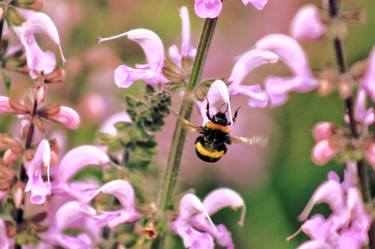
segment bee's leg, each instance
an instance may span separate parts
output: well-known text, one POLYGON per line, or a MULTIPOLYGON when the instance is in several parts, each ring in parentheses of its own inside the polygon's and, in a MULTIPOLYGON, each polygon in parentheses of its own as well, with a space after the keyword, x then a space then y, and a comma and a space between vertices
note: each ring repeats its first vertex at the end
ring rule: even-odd
POLYGON ((206 108, 206 115, 209 120, 211 120, 209 109, 209 102, 207 96, 206 99, 207 103, 206 108))
POLYGON ((232 140, 229 134, 228 133, 225 137, 225 143, 229 145, 232 144, 232 140))
POLYGON ((242 107, 238 107, 235 112, 233 118, 233 123, 235 123, 237 117, 240 109, 242 107))

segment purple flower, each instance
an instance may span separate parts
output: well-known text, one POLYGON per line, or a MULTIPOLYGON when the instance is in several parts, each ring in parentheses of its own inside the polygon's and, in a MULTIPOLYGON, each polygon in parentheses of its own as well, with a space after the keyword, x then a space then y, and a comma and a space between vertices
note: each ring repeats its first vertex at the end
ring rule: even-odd
POLYGON ((180 10, 180 15, 182 22, 182 40, 180 49, 176 44, 174 44, 169 47, 169 56, 175 63, 181 67, 182 67, 182 63, 184 58, 187 58, 194 59, 196 55, 196 49, 192 46, 191 41, 190 21, 189 16, 188 10, 184 5, 180 10))
POLYGON ((31 161, 27 161, 25 164, 26 172, 29 178, 25 188, 25 192, 30 192, 30 203, 33 204, 38 205, 42 204, 46 202, 46 198, 51 192, 51 184, 49 170, 50 169, 51 153, 50 147, 48 141, 44 139, 40 143, 35 153, 34 157, 31 161), (44 181, 42 177, 44 173, 44 168, 48 169, 47 170, 47 182, 44 181))
POLYGON ((88 205, 76 201, 72 201, 66 203, 59 208, 55 214, 53 219, 49 227, 48 231, 40 235, 44 242, 56 246, 61 246, 68 249, 81 249, 94 248, 95 242, 92 235, 90 236, 89 232, 82 232, 77 237, 65 234, 64 232, 66 229, 74 227, 74 223, 79 223, 81 228, 86 229, 90 232, 90 226, 94 225, 89 220, 97 214, 96 210, 88 205))
POLYGON ((46 74, 50 73, 55 69, 56 65, 56 61, 55 57, 53 53, 49 51, 43 52, 37 43, 35 37, 36 34, 45 34, 50 37, 55 44, 59 47, 61 57, 64 63, 66 62, 65 58, 62 51, 59 34, 56 27, 50 18, 50 17, 43 13, 34 12, 27 17, 25 22, 20 26, 14 27, 15 32, 20 40, 26 51, 27 63, 29 70, 30 76, 34 78, 38 76, 38 72, 42 72, 46 74))
POLYGON ((60 108, 59 112, 55 115, 50 117, 51 120, 55 121, 64 125, 68 128, 71 129, 76 129, 79 127, 80 123, 80 117, 78 113, 73 109, 65 106, 60 106, 60 108))
POLYGON ((13 242, 7 235, 6 226, 4 221, 0 217, 0 248, 3 249, 9 249, 13 248, 13 242))
POLYGON ((308 204, 300 216, 300 220, 306 220, 311 210, 315 204, 324 203, 328 204, 332 212, 330 216, 326 218, 318 214, 305 221, 301 228, 304 233, 311 239, 297 248, 302 249, 319 249, 323 248, 334 249, 360 249, 368 244, 368 233, 371 223, 371 216, 366 211, 359 191, 356 185, 356 165, 352 162, 348 162, 345 172, 344 181, 340 183, 339 178, 335 172, 330 172, 326 181, 317 188, 308 204))
POLYGON ((97 190, 97 184, 90 182, 85 181, 75 182, 71 182, 71 178, 79 172, 82 168, 89 166, 99 166, 108 163, 109 159, 107 155, 97 147, 88 145, 84 145, 71 150, 62 158, 57 170, 55 183, 53 184, 52 189, 55 194, 64 195, 64 194, 70 196, 76 200, 81 200, 79 201, 85 202, 90 199, 91 195, 97 190))
POLYGON ((93 217, 97 222, 98 226, 107 226, 113 229, 117 226, 121 224, 133 223, 137 221, 142 216, 138 213, 135 208, 135 194, 133 188, 127 181, 123 180, 114 180, 109 182, 104 185, 93 194, 88 201, 92 200, 96 196, 101 193, 106 194, 113 195, 119 201, 123 208, 113 211, 98 211, 98 214, 93 217))
POLYGON ((365 130, 365 132, 367 132, 367 128, 375 122, 375 118, 374 111, 373 107, 367 108, 367 96, 366 92, 363 88, 359 88, 357 94, 357 95, 354 106, 354 116, 355 120, 364 126, 365 130))
POLYGON ((131 86, 133 82, 138 80, 142 80, 149 84, 167 83, 167 81, 162 74, 162 70, 164 63, 165 56, 163 44, 159 36, 152 31, 145 29, 135 29, 112 37, 104 38, 99 38, 99 42, 103 42, 119 38, 126 36, 130 40, 137 42, 142 48, 146 56, 147 64, 137 64, 134 68, 123 65, 119 66, 115 71, 115 77, 114 77, 116 85, 121 88, 127 88, 131 86))
POLYGON ((315 5, 311 4, 306 4, 299 9, 295 15, 291 23, 290 32, 293 37, 300 40, 317 40, 326 34, 327 30, 326 25, 322 21, 320 15, 319 9, 315 5))
POLYGON ((373 47, 373 48, 368 59, 368 66, 365 74, 361 80, 360 81, 361 87, 366 90, 367 93, 373 102, 375 102, 375 47, 373 47))
POLYGON ((231 235, 224 225, 215 225, 212 221, 209 216, 226 207, 239 208, 243 208, 243 212, 241 217, 240 224, 243 223, 245 212, 245 205, 243 200, 237 193, 232 190, 224 188, 220 188, 209 193, 202 203, 199 198, 192 194, 187 194, 181 199, 179 207, 179 212, 177 217, 171 225, 172 230, 181 237, 186 248, 195 249, 214 249, 214 239, 221 246, 230 249, 234 249, 234 245, 232 241, 231 235))
POLYGON ((233 67, 231 74, 228 80, 230 84, 229 87, 229 91, 230 95, 244 95, 250 98, 249 99, 248 103, 250 107, 257 108, 263 108, 267 106, 269 102, 269 97, 267 92, 265 92, 259 84, 245 85, 241 84, 244 80, 248 74, 249 74, 256 68, 264 64, 275 63, 279 60, 279 56, 272 52, 254 49, 248 51, 241 55, 233 67))
MULTIPOLYGON (((196 15, 200 17, 201 18, 215 18, 219 16, 223 7, 223 5, 222 0, 195 0, 194 8, 195 10, 196 15)), ((251 3, 256 9, 261 10, 264 8, 268 1, 269 0, 242 0, 242 2, 245 6, 251 3)))
POLYGON ((281 59, 289 68, 293 74, 292 76, 288 78, 272 76, 268 77, 265 81, 265 88, 270 97, 272 107, 273 106, 278 106, 283 104, 287 101, 289 92, 297 92, 301 93, 310 91, 316 88, 318 84, 317 80, 313 75, 306 55, 303 49, 297 41, 291 37, 283 34, 271 34, 259 40, 255 45, 257 49, 269 51, 273 52, 278 55, 281 59))

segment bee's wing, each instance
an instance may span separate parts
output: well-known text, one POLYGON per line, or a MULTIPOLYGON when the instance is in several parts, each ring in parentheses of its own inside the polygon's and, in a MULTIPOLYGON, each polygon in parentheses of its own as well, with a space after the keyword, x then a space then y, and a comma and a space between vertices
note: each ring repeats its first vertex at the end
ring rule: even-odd
POLYGON ((177 113, 172 110, 172 113, 176 115, 179 120, 184 126, 184 128, 185 128, 193 132, 200 133, 202 132, 202 127, 197 126, 193 124, 187 120, 182 117, 177 113))
POLYGON ((257 145, 265 146, 268 142, 268 137, 261 136, 243 137, 235 136, 231 136, 231 142, 234 143, 242 143, 250 145, 259 144, 257 145))

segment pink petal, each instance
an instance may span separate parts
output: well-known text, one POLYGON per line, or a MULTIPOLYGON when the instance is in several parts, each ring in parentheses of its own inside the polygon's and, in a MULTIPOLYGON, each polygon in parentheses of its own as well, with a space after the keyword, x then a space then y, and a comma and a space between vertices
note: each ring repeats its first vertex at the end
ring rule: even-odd
POLYGON ((201 18, 211 18, 211 19, 215 18, 219 16, 222 9, 223 5, 221 0, 195 0, 194 9, 197 16, 201 18))
POLYGON ((273 52, 278 55, 289 68, 290 68, 294 75, 302 77, 306 77, 311 78, 312 74, 307 57, 303 49, 297 41, 291 37, 283 34, 270 34, 257 41, 255 45, 256 48, 259 49, 273 52))
POLYGON ((361 123, 365 125, 367 127, 371 125, 375 121, 374 112, 372 108, 367 109, 367 96, 366 92, 363 88, 359 88, 356 99, 355 98, 354 113, 354 117, 356 121, 361 123))
POLYGON ((66 62, 65 58, 63 54, 61 46, 60 39, 57 29, 52 20, 46 14, 39 12, 35 12, 28 16, 26 21, 20 26, 14 28, 21 41, 25 47, 29 66, 31 70, 35 70, 44 71, 45 73, 49 73, 54 60, 53 56, 49 53, 43 53, 38 46, 35 41, 34 35, 39 34, 45 34, 50 37, 54 43, 58 46, 63 62, 66 62), (44 56, 40 58, 36 57, 42 55, 44 56), (43 70, 43 65, 45 67, 43 70), (43 60, 46 59, 46 61, 43 60))
POLYGON ((323 241, 327 241, 330 237, 333 237, 333 233, 335 232, 333 228, 330 224, 322 215, 318 214, 313 216, 313 217, 309 219, 302 225, 301 230, 312 239, 317 240, 323 241))
POLYGON ((313 128, 313 135, 314 139, 316 142, 328 139, 332 137, 333 133, 333 124, 329 122, 318 122, 313 128))
POLYGON ((323 140, 321 141, 320 141, 313 147, 312 152, 312 159, 315 164, 320 166, 325 165, 329 161, 334 158, 338 151, 336 148, 332 147, 329 141, 330 140, 323 140))
POLYGON ((71 150, 63 157, 59 166, 57 176, 62 183, 67 182, 77 173, 83 168, 90 165, 91 166, 95 165, 96 166, 108 163, 109 159, 107 155, 98 148, 94 146, 84 145, 71 150))
POLYGON ((203 202, 203 204, 208 214, 211 215, 223 208, 229 207, 234 209, 243 208, 243 211, 240 223, 243 223, 244 217, 246 211, 245 206, 245 204, 243 200, 239 194, 232 190, 227 188, 219 188, 209 193, 206 197, 203 202))
POLYGON ((119 67, 115 72, 115 80, 116 84, 120 87, 128 87, 136 80, 143 80, 150 84, 165 83, 166 81, 162 75, 162 68, 164 64, 164 49, 163 44, 160 38, 153 31, 145 29, 135 29, 112 37, 106 38, 100 38, 98 42, 102 42, 111 40, 126 36, 130 40, 137 42, 142 48, 145 54, 148 64, 141 67, 136 68, 132 68, 125 66, 119 67))
POLYGON ((1 249, 9 249, 13 248, 11 246, 12 243, 10 239, 8 238, 6 228, 5 223, 2 218, 1 220, 0 218, 0 241, 1 249))
POLYGON ((300 245, 297 249, 335 249, 328 244, 324 242, 315 240, 310 240, 312 241, 308 241, 300 245))
POLYGON ((326 25, 322 23, 319 9, 315 5, 311 4, 306 4, 300 8, 294 17, 291 23, 291 34, 294 38, 304 40, 315 40, 319 39, 324 36, 327 30, 326 25))
POLYGON ((9 102, 9 98, 6 96, 0 96, 0 112, 1 114, 6 113, 10 113, 12 112, 12 108, 10 106, 9 102))
POLYGON ((25 188, 25 192, 31 192, 30 197, 30 203, 32 204, 39 205, 45 203, 47 195, 51 194, 51 186, 49 178, 49 170, 51 158, 51 152, 48 140, 43 139, 39 145, 31 162, 26 162, 25 165, 27 174, 29 178, 25 188), (46 167, 48 170, 47 176, 48 178, 48 182, 44 182, 42 177, 43 175, 43 167, 46 167))
POLYGON ((255 69, 260 66, 265 64, 276 63, 280 57, 278 55, 272 52, 256 49, 252 49, 242 54, 236 62, 233 68, 230 76, 228 80, 231 83, 230 88, 231 93, 232 91, 232 87, 240 85, 246 77, 249 74, 255 69))
POLYGON ((117 134, 117 130, 114 125, 118 122, 125 122, 130 123, 132 122, 130 116, 125 112, 120 112, 111 116, 104 121, 102 125, 99 129, 100 132, 107 133, 112 135, 116 135, 117 134))
POLYGON ((367 70, 364 76, 361 80, 361 87, 362 87, 366 90, 368 95, 369 95, 373 102, 375 102, 375 47, 373 47, 371 51, 370 55, 368 59, 368 65, 367 70))
POLYGON ((366 159, 370 166, 374 168, 375 170, 375 144, 373 143, 371 143, 366 149, 364 152, 364 155, 366 159))
POLYGON ((246 5, 249 3, 251 3, 255 8, 259 10, 263 10, 265 6, 268 2, 268 0, 242 0, 243 4, 246 5))
POLYGON ((329 180, 319 186, 315 191, 312 197, 301 214, 299 215, 300 220, 306 220, 311 210, 315 204, 324 203, 328 204, 334 213, 341 213, 344 209, 344 193, 340 183, 335 181, 329 180))
POLYGON ((194 50, 191 43, 191 39, 190 34, 191 36, 190 25, 190 21, 188 9, 184 6, 180 8, 180 15, 182 22, 182 38, 181 49, 181 53, 183 57, 191 57, 192 51, 194 50))
POLYGON ((72 129, 76 129, 79 127, 80 123, 80 118, 78 113, 73 109, 65 106, 61 106, 60 109, 60 110, 55 116, 51 117, 51 119, 57 122, 64 124, 67 128, 72 129))
POLYGON ((269 102, 269 96, 267 92, 262 89, 260 85, 240 85, 236 86, 234 85, 230 85, 230 94, 233 95, 239 95, 237 94, 243 95, 249 97, 248 104, 251 108, 264 108, 268 106, 269 102))

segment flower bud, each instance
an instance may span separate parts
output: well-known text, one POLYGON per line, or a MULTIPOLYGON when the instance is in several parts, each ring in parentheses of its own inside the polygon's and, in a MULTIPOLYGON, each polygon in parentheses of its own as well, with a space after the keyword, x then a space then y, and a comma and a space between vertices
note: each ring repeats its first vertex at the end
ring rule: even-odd
POLYGON ((328 122, 320 122, 316 124, 313 129, 313 137, 316 142, 323 141, 321 140, 329 139, 334 133, 334 126, 332 123, 328 122))
POLYGON ((6 150, 3 156, 3 163, 7 165, 11 165, 14 164, 17 160, 18 159, 18 155, 11 150, 12 149, 7 149, 9 150, 6 150))
POLYGON ((367 145, 364 151, 364 156, 367 161, 371 167, 373 167, 375 170, 375 143, 371 142, 371 143, 367 145))
POLYGON ((330 140, 323 140, 319 142, 313 147, 311 155, 313 161, 316 165, 321 166, 325 165, 329 161, 338 153, 338 149, 331 145, 329 141, 330 140))
POLYGON ((23 202, 24 194, 24 185, 21 183, 17 183, 15 186, 15 191, 13 195, 13 199, 15 206, 17 209, 21 208, 23 202))

